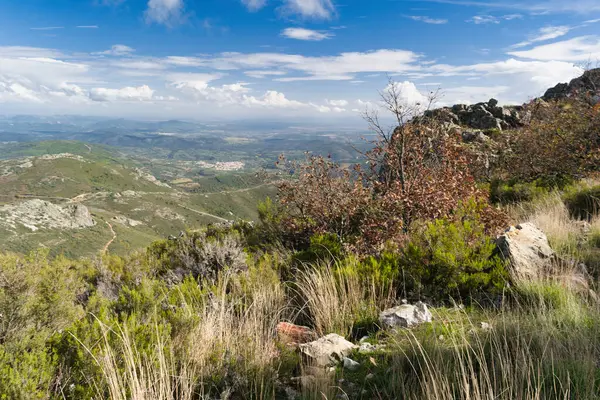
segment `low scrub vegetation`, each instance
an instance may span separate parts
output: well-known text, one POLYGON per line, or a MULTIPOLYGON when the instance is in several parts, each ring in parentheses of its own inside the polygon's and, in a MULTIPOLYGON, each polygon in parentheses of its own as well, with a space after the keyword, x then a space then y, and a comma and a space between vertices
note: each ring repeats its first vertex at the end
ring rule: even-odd
POLYGON ((136 400, 317 398, 396 399, 503 399, 600 398, 600 310, 595 291, 600 271, 600 218, 596 204, 599 185, 593 180, 598 147, 598 115, 577 101, 537 106, 534 122, 515 133, 495 132, 498 153, 485 174, 481 174, 469 151, 444 123, 411 119, 418 110, 400 105, 401 94, 392 82, 381 98, 398 123, 389 130, 382 127, 376 114, 365 115, 378 137, 371 152, 366 153, 367 167, 344 168, 328 158, 308 155, 305 164, 291 164, 281 158, 279 168, 291 168, 297 177, 280 185, 278 201, 268 200, 258 206, 259 221, 209 226, 160 241, 127 256, 101 254, 90 259, 71 260, 39 251, 28 255, 0 254, 0 399, 132 399, 136 400), (549 260, 554 273, 525 280, 512 280, 511 267, 500 255, 494 238, 511 223, 531 222, 545 232, 556 254, 549 260), (280 322, 302 325, 316 337, 336 333, 362 346, 349 354, 358 364, 347 362, 319 369, 278 333, 280 322), (381 310, 418 300, 430 305, 434 321, 408 329, 387 330, 379 320, 381 310), (509 153, 502 143, 511 143, 509 153))

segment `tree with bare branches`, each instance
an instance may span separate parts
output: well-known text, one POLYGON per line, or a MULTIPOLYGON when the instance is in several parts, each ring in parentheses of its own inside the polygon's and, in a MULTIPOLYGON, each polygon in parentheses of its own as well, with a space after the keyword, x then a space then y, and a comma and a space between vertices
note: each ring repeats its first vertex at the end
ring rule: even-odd
POLYGON ((363 116, 377 137, 373 144, 373 149, 363 154, 370 168, 364 170, 358 165, 351 169, 343 168, 326 158, 309 156, 304 164, 297 167, 298 179, 280 186, 280 198, 288 213, 287 225, 291 228, 302 226, 305 232, 320 233, 328 232, 337 234, 340 239, 361 252, 373 252, 389 241, 396 242, 403 241, 415 221, 448 217, 463 202, 471 198, 486 199, 486 194, 477 189, 475 182, 469 171, 468 160, 458 137, 442 124, 430 119, 417 118, 434 104, 440 91, 432 92, 423 103, 406 101, 402 86, 390 80, 385 90, 381 93, 381 108, 394 118, 392 127, 386 127, 380 118, 378 110, 367 110, 363 116))

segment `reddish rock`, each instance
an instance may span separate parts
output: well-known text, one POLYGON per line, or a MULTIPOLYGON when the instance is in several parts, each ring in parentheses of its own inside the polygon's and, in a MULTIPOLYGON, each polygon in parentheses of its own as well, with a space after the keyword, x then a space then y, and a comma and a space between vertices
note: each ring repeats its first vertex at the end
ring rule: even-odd
POLYGON ((283 342, 290 343, 308 343, 316 338, 316 334, 309 327, 301 326, 286 322, 281 322, 276 326, 276 331, 279 337, 283 342))

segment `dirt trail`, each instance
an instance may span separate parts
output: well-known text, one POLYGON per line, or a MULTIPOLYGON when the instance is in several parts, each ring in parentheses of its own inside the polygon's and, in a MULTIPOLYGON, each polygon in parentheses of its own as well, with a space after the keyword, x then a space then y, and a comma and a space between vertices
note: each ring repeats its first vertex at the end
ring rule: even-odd
POLYGON ((216 219, 222 222, 232 222, 229 220, 224 218, 208 213, 196 210, 183 205, 180 205, 178 206, 185 209, 196 213, 202 215, 216 219))
POLYGON ((245 192, 251 191, 259 188, 267 186, 271 186, 279 184, 279 183, 283 181, 275 181, 271 182, 265 183, 250 187, 240 189, 230 190, 226 190, 214 192, 199 192, 196 194, 201 195, 226 194, 245 192))
POLYGON ((107 242, 102 251, 102 253, 107 253, 109 246, 116 240, 117 236, 117 235, 113 228, 112 224, 107 221, 105 221, 113 235, 112 239, 107 242))

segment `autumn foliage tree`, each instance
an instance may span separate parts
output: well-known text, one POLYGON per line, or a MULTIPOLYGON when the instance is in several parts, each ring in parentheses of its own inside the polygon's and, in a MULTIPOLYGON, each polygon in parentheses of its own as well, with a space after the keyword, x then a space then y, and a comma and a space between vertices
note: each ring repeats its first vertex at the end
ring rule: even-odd
POLYGON ((336 233, 341 241, 361 252, 371 252, 379 250, 385 243, 404 241, 415 221, 426 221, 450 216, 461 203, 473 198, 484 198, 486 194, 479 191, 469 171, 468 161, 457 136, 453 135, 441 124, 431 121, 423 121, 413 118, 433 104, 437 93, 432 93, 425 104, 405 102, 401 85, 391 81, 381 95, 382 108, 394 117, 395 123, 389 128, 384 127, 376 110, 368 110, 363 116, 378 139, 373 142, 373 149, 364 154, 369 167, 364 170, 358 165, 351 169, 343 168, 330 160, 322 157, 309 156, 306 162, 296 167, 298 179, 282 184, 279 189, 281 203, 285 206, 289 217, 284 223, 291 229, 313 233, 336 233))

